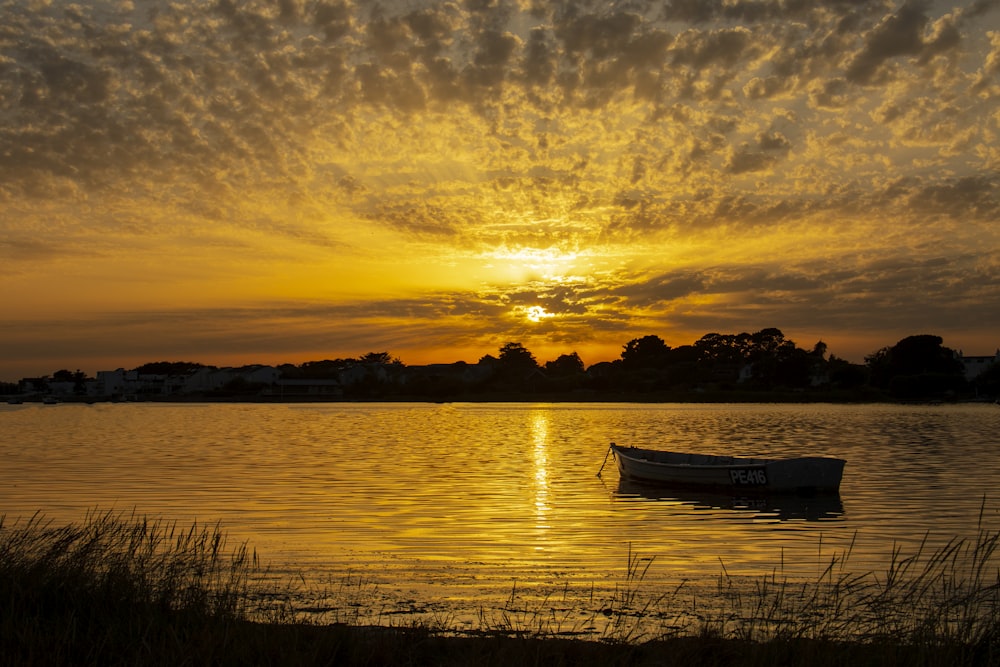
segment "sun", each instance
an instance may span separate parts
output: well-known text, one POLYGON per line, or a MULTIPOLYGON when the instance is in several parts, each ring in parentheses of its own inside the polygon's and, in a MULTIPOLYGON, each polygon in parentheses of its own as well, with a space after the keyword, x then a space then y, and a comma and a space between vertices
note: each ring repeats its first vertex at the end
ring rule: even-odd
POLYGON ((529 321, 537 323, 542 321, 544 319, 554 317, 555 315, 546 311, 544 307, 540 306, 532 306, 527 309, 526 317, 529 321))

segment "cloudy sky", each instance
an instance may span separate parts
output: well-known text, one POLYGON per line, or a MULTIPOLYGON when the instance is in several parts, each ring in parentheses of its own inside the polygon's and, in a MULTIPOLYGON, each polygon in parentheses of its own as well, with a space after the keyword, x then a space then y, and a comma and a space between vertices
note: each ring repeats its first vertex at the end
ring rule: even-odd
POLYGON ((833 354, 854 361, 909 334, 933 333, 967 354, 993 354, 1000 338, 1000 2, 892 2, 853 0, 690 0, 603 2, 544 0, 363 1, 353 0, 0 1, 0 381, 76 368, 89 372, 159 360, 187 360, 210 364, 298 362, 387 351, 408 364, 477 360, 509 341, 521 342, 542 362, 576 350, 587 364, 617 358, 628 340, 653 333, 677 347, 710 332, 735 333, 777 327, 804 349, 823 339, 833 354))

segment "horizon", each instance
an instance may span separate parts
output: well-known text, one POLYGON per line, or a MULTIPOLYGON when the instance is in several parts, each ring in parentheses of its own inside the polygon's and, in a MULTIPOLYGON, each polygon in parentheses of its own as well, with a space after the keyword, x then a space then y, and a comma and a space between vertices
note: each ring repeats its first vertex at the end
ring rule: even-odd
POLYGON ((0 378, 35 377, 62 369, 135 367, 158 357, 236 365, 351 357, 383 349, 408 364, 474 362, 509 341, 520 341, 540 362, 576 351, 587 365, 617 359, 625 342, 653 333, 675 348, 710 332, 757 331, 774 325, 805 350, 822 340, 832 355, 855 363, 911 334, 932 333, 966 355, 991 355, 1000 343, 1000 4, 987 0, 960 2, 575 2, 387 0, 374 6, 352 0, 216 2, 212 0, 104 0, 96 2, 0 0, 5 22, 0 36, 0 278, 0 378))
MULTIPOLYGON (((404 366, 414 366, 462 363, 475 364, 487 355, 497 356, 499 349, 468 358, 450 360, 436 359, 416 362, 406 359, 390 350, 377 350, 373 349, 351 355, 332 355, 313 357, 292 362, 273 359, 267 362, 249 360, 238 363, 218 363, 196 359, 147 359, 138 363, 122 364, 111 364, 91 372, 83 369, 78 365, 68 364, 43 373, 24 375, 15 379, 0 378, 0 382, 15 384, 21 380, 29 378, 48 377, 61 370, 82 371, 87 377, 96 377, 97 373, 103 371, 113 371, 118 369, 133 370, 147 364, 164 362, 171 363, 193 363, 204 367, 225 368, 237 368, 256 365, 278 367, 284 365, 301 366, 303 363, 336 359, 355 360, 366 354, 386 352, 391 358, 399 360, 404 366)), ((612 357, 590 360, 579 354, 585 369, 599 363, 611 362, 621 359, 621 351, 630 340, 619 346, 619 353, 612 357)), ((536 354, 534 350, 526 347, 541 368, 548 361, 554 361, 563 354, 573 354, 575 350, 556 353, 549 356, 536 354)), ((1000 351, 1000 347, 995 348, 994 352, 970 353, 965 350, 947 345, 947 340, 942 340, 942 346, 968 357, 994 356, 1000 351)), ((824 358, 836 357, 853 364, 865 365, 865 360, 857 361, 842 356, 828 348, 824 358)), ((791 340, 796 347, 808 351, 812 349, 814 344, 804 345, 786 335, 785 340, 791 340)), ((866 354, 871 354, 883 348, 891 347, 908 336, 904 336, 898 340, 879 347, 866 354)), ((664 341, 671 349, 695 344, 696 340, 673 345, 664 341)), ((725 334, 738 332, 714 332, 725 334)), ((518 341, 506 341, 514 343, 518 341)))

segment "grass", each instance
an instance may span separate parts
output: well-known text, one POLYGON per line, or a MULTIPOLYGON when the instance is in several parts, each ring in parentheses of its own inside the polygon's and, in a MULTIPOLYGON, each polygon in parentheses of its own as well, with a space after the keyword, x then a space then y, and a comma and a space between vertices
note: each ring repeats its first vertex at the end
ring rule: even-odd
POLYGON ((994 650, 1000 623, 1000 577, 995 562, 999 534, 982 532, 974 539, 954 538, 938 549, 928 552, 926 538, 915 554, 905 555, 894 545, 887 569, 858 575, 845 568, 849 555, 834 556, 817 580, 793 583, 773 575, 754 580, 750 586, 740 584, 724 570, 718 585, 719 598, 724 601, 723 610, 704 619, 702 633, 754 641, 781 641, 805 639, 934 647, 945 646, 994 650))
POLYGON ((310 593, 303 581, 281 581, 269 574, 246 544, 229 546, 218 525, 185 528, 136 516, 90 513, 80 525, 53 526, 39 516, 9 525, 0 517, 0 665, 305 665, 324 664, 501 665, 505 664, 712 665, 896 665, 1000 665, 1000 570, 997 561, 1000 533, 981 529, 975 537, 954 539, 932 550, 926 539, 912 555, 895 546, 885 570, 855 574, 849 568, 851 548, 832 557, 820 575, 807 581, 784 578, 780 567, 766 577, 743 578, 730 575, 724 563, 709 600, 681 585, 666 594, 648 595, 642 582, 655 561, 629 552, 626 575, 608 599, 572 599, 568 588, 541 596, 515 587, 501 609, 481 611, 477 627, 458 627, 448 616, 397 626, 373 609, 378 586, 361 577, 313 597, 337 602, 326 606, 302 605, 310 593))

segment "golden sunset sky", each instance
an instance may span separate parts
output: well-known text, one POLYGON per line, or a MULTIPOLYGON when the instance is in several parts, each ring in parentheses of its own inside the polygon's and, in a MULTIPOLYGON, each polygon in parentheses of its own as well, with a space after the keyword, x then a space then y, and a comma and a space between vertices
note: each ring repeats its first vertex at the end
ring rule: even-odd
POLYGON ((1000 344, 1000 12, 999 2, 866 2, 862 0, 491 1, 209 0, 86 2, 0 0, 0 378, 7 381, 67 368, 91 373, 163 359, 219 365, 295 362, 387 351, 408 365, 478 359, 510 341, 521 342, 542 362, 576 350, 587 364, 616 359, 629 339, 655 333, 672 346, 692 343, 707 332, 734 333, 777 327, 804 349, 823 339, 832 354, 855 361, 910 334, 934 333, 967 354, 992 354, 1000 344))

